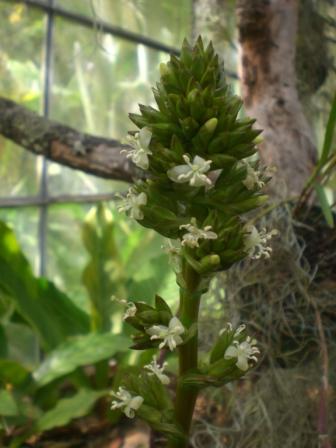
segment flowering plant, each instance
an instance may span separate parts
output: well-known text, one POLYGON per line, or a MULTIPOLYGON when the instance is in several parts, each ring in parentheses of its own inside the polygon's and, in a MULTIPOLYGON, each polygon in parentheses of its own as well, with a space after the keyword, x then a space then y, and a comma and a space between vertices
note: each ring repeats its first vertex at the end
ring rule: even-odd
POLYGON ((180 305, 176 316, 161 296, 156 296, 155 307, 139 302, 128 304, 124 320, 137 330, 132 348, 138 350, 152 348, 176 350, 179 358, 179 373, 174 404, 166 389, 169 379, 156 359, 138 376, 129 374, 119 392, 114 392, 113 408, 123 408, 130 418, 135 414, 149 422, 153 428, 166 434, 169 447, 186 447, 194 407, 198 392, 204 386, 219 386, 243 376, 256 363, 259 352, 255 340, 246 335, 245 325, 234 329, 230 324, 221 332, 206 363, 200 364, 198 358, 197 320, 201 296, 208 288, 210 280, 216 272, 226 269, 248 256, 252 258, 269 257, 271 252, 268 242, 274 233, 260 232, 243 218, 244 214, 260 206, 267 197, 260 192, 270 178, 266 170, 260 169, 258 163, 245 160, 256 153, 256 138, 261 131, 253 129, 254 119, 237 117, 242 104, 240 99, 231 93, 223 78, 223 73, 211 43, 205 50, 201 37, 192 48, 185 40, 179 59, 173 55, 167 64, 160 64, 161 80, 153 90, 158 109, 140 104, 141 114, 130 114, 130 119, 141 129, 128 137, 133 149, 126 155, 140 168, 146 171, 145 179, 134 184, 119 208, 147 228, 151 228, 170 239, 168 250, 173 259, 177 282, 180 288, 180 305))

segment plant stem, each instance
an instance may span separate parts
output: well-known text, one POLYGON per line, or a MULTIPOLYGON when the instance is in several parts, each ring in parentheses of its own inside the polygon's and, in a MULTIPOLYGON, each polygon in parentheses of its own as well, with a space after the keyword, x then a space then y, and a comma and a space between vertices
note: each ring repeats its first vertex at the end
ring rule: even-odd
MULTIPOLYGON (((196 331, 195 336, 179 347, 178 351, 179 359, 179 377, 176 394, 175 411, 176 420, 187 437, 189 434, 194 408, 198 392, 197 388, 181 384, 181 377, 188 372, 197 368, 198 362, 198 335, 196 331)), ((183 276, 185 283, 185 288, 180 288, 180 302, 179 317, 185 328, 189 328, 198 321, 198 317, 201 293, 198 289, 201 278, 199 274, 192 269, 190 265, 185 264, 183 271, 183 276)), ((168 448, 187 448, 188 444, 188 439, 181 441, 171 440, 168 444, 168 448)))

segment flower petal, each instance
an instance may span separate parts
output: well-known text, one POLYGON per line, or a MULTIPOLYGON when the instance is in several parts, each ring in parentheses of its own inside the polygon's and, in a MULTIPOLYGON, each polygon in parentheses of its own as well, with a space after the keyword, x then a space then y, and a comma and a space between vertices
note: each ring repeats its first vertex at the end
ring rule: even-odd
POLYGON ((130 400, 129 405, 132 409, 136 410, 140 408, 144 401, 143 397, 139 396, 135 396, 130 400))
POLYGON ((244 355, 240 355, 242 356, 238 356, 238 361, 237 359, 236 365, 240 370, 244 371, 248 370, 249 367, 248 362, 248 358, 244 355))
POLYGON ((192 172, 191 168, 187 165, 177 165, 167 171, 167 175, 171 181, 178 183, 183 183, 188 182, 191 176, 192 176, 192 172))
POLYGON ((146 149, 147 149, 150 143, 152 137, 152 133, 149 128, 145 127, 144 127, 140 130, 139 135, 139 139, 140 147, 146 149))
POLYGON ((226 349, 224 356, 225 359, 236 358, 237 358, 238 354, 238 351, 236 347, 232 345, 226 349))
POLYGON ((183 334, 185 331, 185 329, 180 320, 175 316, 170 320, 169 325, 169 332, 174 332, 174 334, 183 334))

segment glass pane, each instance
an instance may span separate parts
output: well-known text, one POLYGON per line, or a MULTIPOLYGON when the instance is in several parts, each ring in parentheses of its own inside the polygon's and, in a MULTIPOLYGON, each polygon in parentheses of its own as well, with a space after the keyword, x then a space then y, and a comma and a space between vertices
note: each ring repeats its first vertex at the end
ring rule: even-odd
POLYGON ((41 70, 43 57, 44 29, 44 14, 34 8, 26 7, 21 3, 15 2, 0 2, 0 15, 1 19, 0 34, 0 60, 1 66, 0 89, 0 95, 13 99, 36 111, 40 110, 41 97, 42 87, 41 70))
POLYGON ((6 209, 0 207, 0 219, 12 228, 15 233, 16 237, 19 242, 24 253, 30 262, 33 270, 37 275, 39 259, 38 238, 38 209, 30 208, 6 209))
MULTIPOLYGON (((114 204, 110 201, 109 208, 113 217, 114 226, 115 250, 111 255, 108 266, 104 265, 105 273, 110 274, 119 293, 135 300, 152 300, 155 293, 161 294, 174 306, 177 295, 177 287, 174 276, 168 264, 168 258, 162 249, 163 239, 153 231, 144 228, 116 211, 114 204)), ((81 228, 87 214, 91 209, 92 205, 71 204, 73 205, 54 205, 49 208, 47 245, 48 255, 47 277, 52 280, 74 300, 77 304, 85 309, 89 307, 87 291, 82 284, 82 273, 90 258, 88 253, 82 241, 81 228)))
MULTIPOLYGON (((51 111, 52 118, 68 124, 73 127, 82 131, 122 140, 132 126, 127 114, 132 111, 138 111, 137 103, 150 103, 153 99, 150 87, 158 77, 158 65, 162 60, 167 59, 167 55, 156 51, 150 50, 141 45, 135 45, 120 39, 105 34, 98 37, 96 31, 73 25, 61 19, 57 19, 55 25, 54 69, 52 92, 51 111)), ((124 183, 117 184, 63 168, 52 163, 49 169, 50 193, 55 194, 71 192, 75 194, 118 190, 127 188, 124 183)))
POLYGON ((191 33, 192 0, 179 0, 179 2, 173 2, 170 0, 80 0, 57 0, 57 4, 71 10, 85 14, 97 19, 139 34, 153 38, 165 44, 179 48, 184 37, 189 37, 191 33))
MULTIPOLYGON (((44 32, 44 15, 36 9, 25 7, 21 4, 16 2, 9 4, 5 2, 0 2, 0 74, 0 95, 14 100, 35 111, 39 111, 41 102, 41 74, 44 32)), ((37 175, 38 162, 36 157, 5 139, 0 139, 0 196, 21 195, 29 195, 36 194, 38 188, 37 175)))
POLYGON ((0 138, 0 197, 33 195, 36 194, 38 190, 38 178, 37 174, 38 168, 38 162, 36 156, 16 145, 10 141, 1 137, 0 138))
POLYGON ((47 277, 51 280, 72 299, 79 306, 85 309, 88 309, 88 301, 86 291, 81 282, 82 271, 87 261, 87 254, 82 244, 80 228, 90 207, 89 205, 70 204, 72 205, 59 205, 49 207, 48 216, 47 251, 47 277))

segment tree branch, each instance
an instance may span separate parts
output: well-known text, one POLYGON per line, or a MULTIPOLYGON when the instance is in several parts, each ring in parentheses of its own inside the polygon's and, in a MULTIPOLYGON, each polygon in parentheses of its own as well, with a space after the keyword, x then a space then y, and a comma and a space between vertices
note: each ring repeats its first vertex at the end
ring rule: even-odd
POLYGON ((141 177, 141 171, 119 151, 129 148, 116 140, 86 134, 67 126, 45 118, 18 104, 8 99, 0 97, 0 134, 33 153, 37 155, 42 155, 55 162, 99 177, 130 182, 137 178, 141 177))

